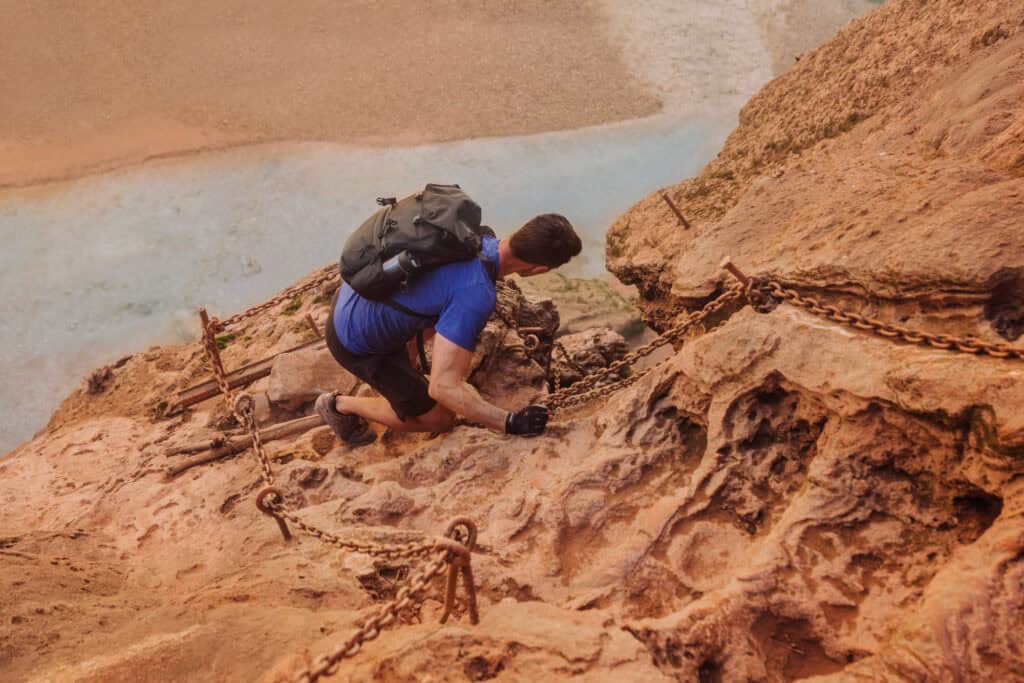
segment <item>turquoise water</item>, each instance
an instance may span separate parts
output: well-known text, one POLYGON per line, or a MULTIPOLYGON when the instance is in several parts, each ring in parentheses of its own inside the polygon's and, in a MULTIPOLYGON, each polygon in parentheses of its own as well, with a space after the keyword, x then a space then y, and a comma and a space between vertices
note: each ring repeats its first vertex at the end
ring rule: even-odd
POLYGON ((149 165, 52 187, 0 195, 0 259, 1 371, 6 379, 0 387, 0 453, 9 450, 41 428, 58 401, 94 367, 154 344, 186 341, 196 334, 194 309, 203 304, 222 316, 263 300, 313 268, 336 260, 346 234, 374 210, 376 196, 410 194, 427 182, 459 183, 483 206, 485 221, 504 235, 537 212, 558 212, 569 216, 585 241, 584 255, 571 267, 574 275, 603 273, 603 240, 606 229, 618 214, 649 192, 695 174, 717 150, 733 122, 659 117, 616 125, 522 137, 485 139, 393 149, 307 144, 255 148, 199 158, 149 165))

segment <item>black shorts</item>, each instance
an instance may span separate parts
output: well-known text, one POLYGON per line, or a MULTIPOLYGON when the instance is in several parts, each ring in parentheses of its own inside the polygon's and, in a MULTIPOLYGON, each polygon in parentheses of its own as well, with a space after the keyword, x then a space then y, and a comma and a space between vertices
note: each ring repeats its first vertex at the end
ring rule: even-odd
POLYGON ((334 327, 332 314, 328 317, 325 336, 327 347, 340 365, 357 377, 365 382, 387 399, 393 409, 400 419, 405 420, 425 414, 436 405, 436 401, 429 396, 427 379, 414 369, 404 348, 388 354, 356 355, 345 348, 338 338, 334 327))

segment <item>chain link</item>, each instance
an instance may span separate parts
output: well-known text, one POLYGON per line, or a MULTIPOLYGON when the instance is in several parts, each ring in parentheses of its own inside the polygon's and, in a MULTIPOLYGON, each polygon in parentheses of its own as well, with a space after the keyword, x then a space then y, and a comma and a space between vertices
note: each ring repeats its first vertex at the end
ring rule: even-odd
POLYGON ((336 674, 341 661, 358 653, 363 643, 376 638, 382 630, 395 622, 400 612, 413 604, 423 602, 425 590, 448 564, 449 578, 442 623, 450 614, 455 597, 456 572, 462 572, 472 624, 478 620, 470 556, 476 537, 476 528, 470 520, 462 518, 453 521, 448 530, 448 536, 455 534, 460 526, 466 529, 465 542, 444 538, 431 539, 399 544, 387 544, 346 539, 311 525, 286 508, 283 494, 273 487, 274 476, 255 416, 255 402, 251 395, 243 393, 233 398, 215 337, 216 332, 224 327, 276 305, 301 291, 307 291, 331 279, 321 276, 299 288, 292 288, 269 302, 221 322, 209 317, 205 309, 199 309, 202 322, 203 347, 219 388, 236 419, 251 434, 253 450, 261 467, 261 475, 267 486, 257 497, 257 508, 275 519, 286 542, 292 538, 286 521, 324 543, 346 551, 358 552, 391 560, 413 560, 424 559, 437 552, 437 559, 421 568, 398 593, 395 599, 381 607, 347 640, 330 653, 317 659, 313 667, 299 673, 295 680, 312 683, 322 677, 336 674))
POLYGON ((296 296, 317 288, 324 284, 340 278, 340 273, 337 265, 332 264, 321 269, 321 273, 317 275, 309 282, 291 287, 262 303, 244 310, 223 320, 212 317, 211 321, 214 327, 214 332, 219 332, 244 320, 257 315, 277 306, 284 302, 293 300, 296 296))
POLYGON ((689 330, 729 304, 741 300, 744 292, 744 286, 737 283, 725 290, 721 295, 704 306, 701 310, 689 314, 681 321, 648 344, 641 347, 613 362, 606 367, 565 388, 558 390, 543 399, 546 405, 553 410, 580 404, 601 396, 605 396, 638 381, 646 372, 642 373, 638 376, 615 380, 615 376, 620 378, 622 370, 633 365, 640 359, 649 355, 659 348, 680 341, 689 330))
POLYGON ((540 345, 539 337, 531 332, 524 333, 520 328, 518 321, 521 307, 521 303, 516 297, 506 294, 510 290, 520 293, 507 286, 496 289, 499 293, 495 305, 494 314, 508 327, 513 329, 522 341, 527 353, 533 353, 540 345))
POLYGON ((563 344, 555 340, 547 361, 546 375, 549 391, 554 392, 562 387, 562 374, 559 368, 559 364, 555 359, 555 355, 556 351, 560 353, 566 361, 570 368, 579 372, 581 378, 585 377, 587 373, 580 368, 570 357, 563 344))
POLYGON ((331 676, 337 673, 341 661, 354 656, 359 653, 363 644, 378 637, 381 631, 395 622, 402 611, 414 603, 421 603, 424 598, 424 592, 434 578, 438 576, 449 561, 448 552, 438 553, 437 559, 424 567, 403 586, 393 600, 380 608, 363 623, 354 634, 330 652, 317 658, 312 667, 298 673, 295 679, 298 683, 313 683, 323 676, 331 676))
POLYGON ((813 315, 891 340, 899 340, 916 345, 926 345, 937 349, 979 355, 988 355, 996 358, 1024 360, 1024 349, 1016 348, 1006 344, 986 342, 976 337, 970 336, 957 337, 953 335, 928 333, 885 322, 856 313, 845 311, 835 306, 823 304, 813 297, 806 296, 773 280, 760 280, 761 285, 766 285, 772 297, 779 301, 783 301, 804 309, 813 315))
POLYGON ((251 395, 245 393, 239 395, 234 402, 236 416, 241 415, 241 423, 249 432, 253 440, 253 450, 259 463, 264 481, 268 486, 274 485, 274 477, 269 458, 265 450, 260 429, 258 427, 255 414, 255 402, 251 395))
POLYGON ((248 430, 253 439, 253 450, 260 465, 263 480, 269 486, 274 485, 274 478, 269 459, 265 450, 255 416, 255 402, 251 395, 243 393, 236 398, 231 391, 224 366, 215 339, 216 319, 208 317, 205 309, 200 309, 203 331, 203 347, 219 388, 229 408, 241 427, 248 430))
POLYGON ((558 399, 557 409, 566 409, 587 403, 594 399, 614 393, 634 384, 651 372, 653 366, 638 373, 632 373, 623 379, 613 382, 576 394, 570 394, 558 399))
POLYGON ((438 547, 433 541, 422 541, 407 543, 399 545, 385 545, 369 542, 362 542, 345 539, 307 524, 302 519, 292 512, 282 508, 277 511, 281 516, 307 534, 327 544, 342 550, 357 552, 392 560, 421 558, 429 554, 438 547))

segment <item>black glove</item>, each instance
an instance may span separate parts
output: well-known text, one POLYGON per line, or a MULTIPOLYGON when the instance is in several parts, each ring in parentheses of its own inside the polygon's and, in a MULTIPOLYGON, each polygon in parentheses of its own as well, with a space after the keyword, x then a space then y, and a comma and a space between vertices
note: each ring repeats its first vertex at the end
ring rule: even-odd
POLYGON ((505 432, 514 435, 535 436, 543 433, 549 416, 548 407, 541 405, 530 405, 520 410, 508 413, 505 423, 505 432))

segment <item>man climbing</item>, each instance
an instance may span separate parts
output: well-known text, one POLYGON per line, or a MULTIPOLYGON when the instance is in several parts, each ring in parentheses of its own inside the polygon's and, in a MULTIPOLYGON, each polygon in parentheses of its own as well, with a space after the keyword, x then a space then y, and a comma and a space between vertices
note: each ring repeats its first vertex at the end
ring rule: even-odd
POLYGON ((367 419, 400 431, 444 431, 451 427, 457 414, 497 431, 520 435, 539 435, 545 430, 549 412, 544 405, 531 405, 510 413, 484 400, 467 381, 477 339, 496 305, 495 280, 513 274, 531 277, 562 265, 581 252, 581 242, 567 218, 556 214, 539 215, 523 225, 507 239, 498 240, 488 228, 479 226, 480 209, 455 186, 428 185, 424 193, 403 200, 385 199, 377 201, 386 206, 349 239, 342 257, 344 283, 336 296, 326 331, 327 346, 340 365, 375 389, 383 398, 322 394, 316 402, 316 410, 342 441, 355 445, 372 442, 376 435, 368 428, 367 419), (413 244, 422 246, 424 229, 433 230, 447 221, 451 224, 468 223, 471 229, 458 231, 478 253, 428 269, 421 265, 432 257, 429 249, 410 249, 386 259, 405 234, 419 236, 413 244), (421 365, 426 361, 421 347, 424 334, 434 339, 429 381, 413 367, 414 343, 419 342, 421 365), (401 277, 401 286, 391 293, 376 286, 393 271, 401 277))

